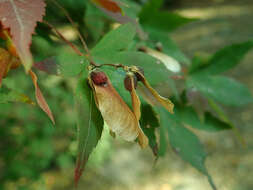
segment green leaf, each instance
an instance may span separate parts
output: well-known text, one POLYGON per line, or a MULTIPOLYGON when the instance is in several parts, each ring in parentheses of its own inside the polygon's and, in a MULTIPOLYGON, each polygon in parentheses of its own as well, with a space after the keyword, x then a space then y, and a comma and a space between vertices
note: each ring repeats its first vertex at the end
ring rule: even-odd
POLYGON ((162 49, 164 53, 174 58, 178 61, 180 62, 189 64, 190 62, 190 61, 182 52, 178 47, 174 41, 172 40, 167 32, 160 31, 154 28, 146 28, 146 30, 149 34, 150 41, 149 44, 152 48, 155 48, 155 45, 159 42, 161 45, 162 43, 162 49))
POLYGON ((197 20, 198 19, 192 19, 184 17, 176 13, 157 11, 153 13, 155 14, 150 15, 150 17, 146 20, 140 20, 140 23, 147 27, 147 26, 149 27, 156 28, 162 31, 169 32, 170 32, 184 25, 197 20))
POLYGON ((0 89, 0 104, 5 103, 18 102, 32 104, 34 105, 35 104, 29 97, 24 94, 17 92, 14 90, 8 88, 4 86, 3 85, 0 89))
POLYGON ((202 53, 198 53, 192 58, 192 62, 190 66, 189 67, 188 71, 190 74, 201 69, 202 68, 208 65, 209 63, 209 59, 210 61, 211 56, 205 53, 200 52, 202 53))
POLYGON ((230 119, 225 112, 222 107, 213 100, 209 98, 208 97, 208 102, 209 106, 213 109, 221 120, 228 124, 229 124, 238 140, 240 141, 243 146, 246 146, 246 144, 245 140, 242 135, 238 129, 233 123, 230 119))
POLYGON ((85 62, 87 61, 84 57, 80 56, 75 53, 73 53, 68 51, 64 51, 59 54, 60 55, 55 56, 56 65, 57 63, 59 66, 60 74, 66 77, 72 77, 78 75, 85 67, 85 62))
MULTIPOLYGON (((140 52, 118 52, 120 53, 109 54, 98 57, 94 57, 97 63, 112 63, 116 64, 118 63, 129 66, 138 66, 144 69, 144 72, 145 76, 150 83, 152 85, 156 85, 160 83, 168 80, 171 75, 171 73, 160 61, 153 57, 147 54, 140 52)), ((113 75, 115 76, 115 80, 117 80, 117 75, 120 73, 113 75)), ((123 84, 123 80, 122 82, 120 81, 121 86, 123 84)))
POLYGON ((202 72, 205 72, 209 74, 219 74, 228 70, 238 65, 243 58, 245 54, 251 50, 253 46, 253 41, 251 40, 252 41, 242 42, 244 43, 235 44, 228 46, 217 52, 214 55, 209 62, 207 66, 202 69, 202 72))
POLYGON ((167 142, 167 138, 165 124, 164 126, 161 120, 160 122, 161 124, 159 128, 161 130, 159 131, 160 133, 159 146, 158 155, 162 157, 165 156, 167 148, 168 148, 167 142))
POLYGON ((92 4, 91 3, 87 3, 85 14, 85 18, 84 19, 88 29, 89 29, 90 33, 91 34, 93 39, 96 41, 100 38, 104 30, 105 24, 105 18, 103 13, 92 4))
POLYGON ((211 132, 215 132, 232 128, 230 124, 223 121, 219 119, 214 116, 209 112, 205 112, 204 117, 204 121, 201 121, 200 119, 192 107, 187 106, 183 107, 175 106, 175 117, 183 123, 197 129, 204 130, 211 132))
POLYGON ((140 20, 145 20, 149 19, 150 15, 151 15, 155 12, 159 10, 159 9, 162 5, 163 4, 163 0, 149 0, 142 8, 140 14, 139 12, 139 16, 140 20))
POLYGON ((158 148, 157 139, 155 134, 155 130, 158 126, 159 128, 159 122, 157 117, 152 107, 148 104, 142 104, 141 107, 141 115, 140 124, 146 136, 148 137, 149 141, 149 145, 155 156, 158 156, 158 148))
POLYGON ((88 84, 86 76, 79 77, 79 79, 76 91, 75 98, 75 102, 76 108, 78 115, 78 154, 76 167, 75 174, 75 179, 76 183, 77 183, 84 169, 86 163, 91 153, 96 146, 101 137, 102 132, 103 128, 103 120, 101 115, 95 104, 94 98, 91 89, 88 84))
POLYGON ((140 23, 143 25, 160 30, 167 32, 174 30, 179 27, 192 21, 194 21, 197 19, 192 19, 184 17, 178 14, 169 12, 167 11, 162 11, 158 9, 162 6, 163 0, 151 0, 144 6, 143 7, 139 15, 140 23))
POLYGON ((122 9, 124 13, 130 17, 131 18, 136 19, 138 16, 139 11, 140 13, 141 7, 138 3, 137 3, 131 0, 130 1, 128 0, 121 0, 119 1, 123 3, 121 4, 124 4, 123 6, 121 6, 122 9), (125 5, 127 5, 125 6, 124 6, 125 5))
POLYGON ((182 159, 188 162, 194 167, 202 173, 207 176, 209 182, 213 189, 215 190, 216 188, 214 184, 210 175, 209 175, 205 165, 205 161, 207 156, 205 151, 197 136, 189 130, 182 125, 174 116, 170 114, 163 108, 158 108, 159 113, 160 117, 160 122, 162 127, 167 129, 169 140, 170 143, 173 148, 182 159))
POLYGON ((222 76, 213 76, 205 75, 205 73, 199 73, 191 76, 187 79, 187 88, 190 89, 195 89, 197 90, 205 96, 209 98, 211 98, 217 101, 226 105, 235 106, 240 106, 248 104, 253 102, 253 99, 251 94, 249 90, 242 84, 230 78, 229 78, 222 76))
POLYGON ((119 51, 127 48, 128 46, 132 41, 135 36, 136 30, 135 26, 133 24, 130 23, 122 25, 116 29, 111 31, 102 38, 97 45, 93 48, 91 52, 94 56, 111 54, 115 52, 115 51, 119 51))
POLYGON ((169 138, 169 141, 174 150, 180 155, 182 159, 188 162, 194 167, 204 174, 208 173, 204 164, 206 158, 206 154, 203 147, 199 141, 198 137, 186 128, 177 120, 163 108, 159 108, 160 121, 162 126, 167 130, 169 138))

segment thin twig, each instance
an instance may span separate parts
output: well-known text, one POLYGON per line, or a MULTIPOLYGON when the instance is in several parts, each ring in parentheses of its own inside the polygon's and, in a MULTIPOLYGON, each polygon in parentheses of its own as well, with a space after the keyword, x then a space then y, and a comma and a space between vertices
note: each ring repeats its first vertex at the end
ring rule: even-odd
POLYGON ((79 55, 81 56, 85 56, 77 47, 66 39, 55 27, 46 21, 44 21, 42 22, 51 28, 51 29, 55 31, 58 36, 66 43, 79 55))
POLYGON ((90 52, 86 43, 83 37, 76 26, 76 25, 72 19, 69 14, 65 9, 65 8, 60 5, 56 0, 51 0, 56 6, 62 10, 64 14, 72 25, 76 30, 79 37, 85 50, 88 55, 90 55, 90 52))
POLYGON ((97 67, 107 66, 111 66, 117 68, 123 68, 123 69, 127 66, 120 64, 102 64, 97 67))

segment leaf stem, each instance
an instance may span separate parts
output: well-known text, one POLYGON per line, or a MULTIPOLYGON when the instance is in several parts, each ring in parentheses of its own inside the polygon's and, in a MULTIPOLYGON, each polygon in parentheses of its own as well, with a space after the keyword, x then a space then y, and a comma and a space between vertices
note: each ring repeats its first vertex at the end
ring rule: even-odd
POLYGON ((127 67, 125 65, 119 64, 102 64, 97 67, 107 66, 111 66, 117 68, 115 69, 121 68, 125 69, 127 67))
POLYGON ((87 58, 87 55, 83 54, 77 47, 66 39, 55 27, 46 21, 44 21, 42 22, 51 28, 51 29, 55 31, 58 36, 66 43, 79 55, 82 56, 86 56, 87 58))
POLYGON ((61 9, 64 14, 72 25, 76 30, 80 40, 81 40, 82 46, 83 44, 84 49, 88 55, 87 56, 91 55, 90 54, 90 52, 86 43, 83 37, 79 31, 76 25, 72 19, 69 14, 64 7, 63 7, 55 0, 50 0, 60 9, 61 9))

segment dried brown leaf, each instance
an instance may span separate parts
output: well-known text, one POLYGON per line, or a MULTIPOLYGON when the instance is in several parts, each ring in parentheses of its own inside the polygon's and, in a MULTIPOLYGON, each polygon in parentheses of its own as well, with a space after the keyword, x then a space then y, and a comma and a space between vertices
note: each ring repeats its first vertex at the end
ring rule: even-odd
POLYGON ((32 79, 35 89, 35 93, 37 102, 41 109, 46 113, 53 123, 54 125, 55 123, 55 121, 52 113, 42 93, 38 85, 37 80, 38 80, 36 74, 31 70, 30 69, 29 73, 32 79))
POLYGON ((138 68, 133 68, 134 72, 135 72, 140 76, 141 80, 141 81, 145 86, 148 90, 159 103, 171 113, 175 113, 173 112, 174 106, 174 105, 170 100, 159 95, 159 93, 154 89, 153 89, 144 76, 139 70, 138 68))

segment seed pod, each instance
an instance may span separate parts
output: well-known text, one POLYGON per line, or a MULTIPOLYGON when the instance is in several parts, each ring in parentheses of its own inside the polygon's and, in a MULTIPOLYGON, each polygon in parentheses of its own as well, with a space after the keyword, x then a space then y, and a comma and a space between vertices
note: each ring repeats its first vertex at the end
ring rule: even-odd
POLYGON ((142 81, 143 79, 144 74, 144 70, 140 67, 136 67, 138 71, 139 72, 135 72, 135 76, 137 77, 137 81, 142 81), (143 76, 140 75, 142 74, 143 76), (140 72, 141 74, 139 74, 140 72))
POLYGON ((127 73, 126 78, 125 76, 124 83, 125 89, 131 92, 132 91, 132 87, 131 78, 133 78, 134 84, 134 89, 136 89, 137 85, 137 78, 135 74, 131 73, 127 73))
POLYGON ((93 82, 97 85, 101 86, 105 86, 107 84, 108 80, 108 79, 105 73, 101 71, 92 71, 90 75, 93 82))

